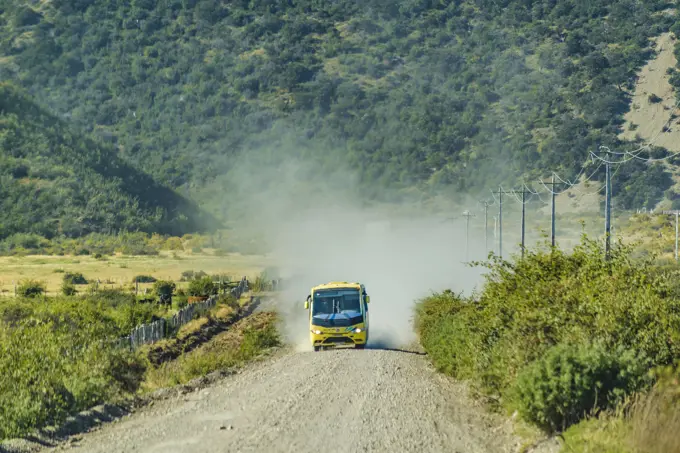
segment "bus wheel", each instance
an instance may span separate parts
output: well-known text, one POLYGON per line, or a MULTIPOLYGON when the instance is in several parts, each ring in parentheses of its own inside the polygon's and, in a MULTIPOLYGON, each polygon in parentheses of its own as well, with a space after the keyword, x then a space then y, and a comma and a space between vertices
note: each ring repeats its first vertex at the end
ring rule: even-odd
POLYGON ((356 344, 355 347, 357 349, 363 349, 365 348, 365 344, 356 344))
POLYGON ((321 349, 320 348, 319 346, 314 346, 314 351, 317 352, 321 349))

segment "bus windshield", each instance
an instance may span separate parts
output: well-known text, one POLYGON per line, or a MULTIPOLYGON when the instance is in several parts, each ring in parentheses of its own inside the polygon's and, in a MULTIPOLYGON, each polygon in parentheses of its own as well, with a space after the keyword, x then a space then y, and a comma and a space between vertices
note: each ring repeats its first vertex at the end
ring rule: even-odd
POLYGON ((360 294, 358 289, 333 289, 329 290, 318 290, 313 293, 312 315, 340 313, 361 313, 360 298, 360 294))

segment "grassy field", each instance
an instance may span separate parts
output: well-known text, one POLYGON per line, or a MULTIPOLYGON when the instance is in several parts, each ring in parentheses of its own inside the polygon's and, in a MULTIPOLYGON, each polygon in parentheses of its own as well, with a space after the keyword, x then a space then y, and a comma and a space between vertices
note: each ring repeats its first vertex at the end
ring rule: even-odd
MULTIPOLYGON (((272 263, 267 257, 235 254, 216 256, 208 253, 194 254, 187 252, 162 252, 157 256, 128 256, 116 255, 98 259, 91 256, 46 256, 36 255, 21 257, 0 257, 0 291, 4 296, 14 296, 14 285, 25 279, 39 280, 46 284, 48 296, 59 292, 64 272, 81 272, 90 282, 99 279, 101 287, 115 288, 131 285, 136 275, 149 275, 159 279, 178 281, 178 288, 187 283, 179 283, 182 272, 189 270, 197 271, 201 270, 209 274, 227 274, 237 279, 245 275, 252 279, 272 263)), ((152 284, 139 284, 140 292, 152 284)), ((78 290, 84 290, 84 285, 78 290)))

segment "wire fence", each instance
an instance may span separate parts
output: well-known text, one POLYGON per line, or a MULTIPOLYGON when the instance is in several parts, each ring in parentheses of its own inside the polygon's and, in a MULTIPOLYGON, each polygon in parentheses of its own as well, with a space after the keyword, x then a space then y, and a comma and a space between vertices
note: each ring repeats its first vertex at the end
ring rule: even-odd
MULTIPOLYGON (((191 303, 170 317, 160 319, 150 323, 137 326, 129 335, 116 340, 116 344, 121 348, 125 347, 134 350, 145 344, 151 344, 172 336, 179 330, 179 328, 193 320, 196 316, 206 312, 217 305, 219 295, 213 295, 202 301, 191 303)), ((230 289, 229 292, 232 296, 238 299, 249 290, 250 286, 246 277, 243 277, 236 286, 230 289)))

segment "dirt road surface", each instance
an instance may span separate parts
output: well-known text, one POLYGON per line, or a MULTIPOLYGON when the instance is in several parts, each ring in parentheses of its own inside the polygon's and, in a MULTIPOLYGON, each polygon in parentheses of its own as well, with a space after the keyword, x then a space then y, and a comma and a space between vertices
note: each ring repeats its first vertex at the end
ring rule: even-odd
POLYGON ((509 433, 509 424, 500 424, 471 403, 457 384, 450 383, 431 368, 424 356, 414 352, 385 350, 350 350, 278 353, 273 359, 250 365, 240 373, 227 377, 208 388, 160 401, 58 448, 78 452, 162 452, 166 453, 221 452, 294 452, 298 453, 341 452, 445 452, 449 453, 516 452, 519 445, 509 433))

